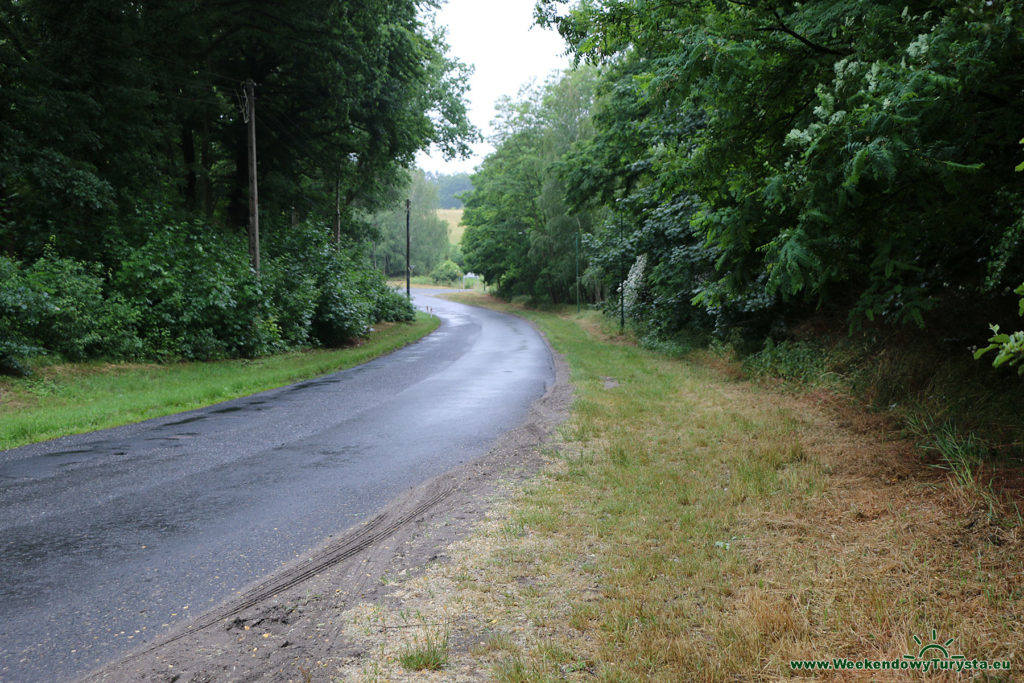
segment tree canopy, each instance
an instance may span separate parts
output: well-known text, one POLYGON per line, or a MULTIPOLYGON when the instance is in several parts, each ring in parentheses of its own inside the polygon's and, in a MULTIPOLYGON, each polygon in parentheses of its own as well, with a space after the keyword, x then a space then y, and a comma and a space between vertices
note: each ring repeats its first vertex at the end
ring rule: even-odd
POLYGON ((449 156, 466 154, 473 134, 462 100, 468 70, 447 56, 443 32, 429 24, 429 5, 411 0, 363 1, 316 0, 267 4, 250 0, 209 0, 187 3, 87 0, 70 4, 53 0, 28 0, 0 4, 0 76, 4 85, 0 124, 4 144, 0 156, 0 244, 7 253, 36 258, 51 237, 63 253, 94 259, 98 244, 136 236, 130 220, 141 206, 159 206, 230 228, 247 221, 246 133, 240 103, 242 82, 255 80, 262 210, 267 216, 333 216, 335 191, 340 191, 348 234, 358 235, 354 211, 376 208, 389 199, 386 189, 418 151, 434 144, 449 156))
POLYGON ((448 56, 443 30, 433 24, 434 0, 323 0, 159 2, 155 0, 10 0, 0 3, 0 329, 0 370, 30 353, 54 350, 68 357, 109 356, 204 357, 257 354, 308 343, 340 343, 360 334, 377 318, 411 316, 411 308, 390 296, 379 273, 370 270, 370 243, 379 236, 367 217, 395 203, 417 152, 433 147, 449 157, 465 156, 477 134, 467 119, 463 100, 469 69, 448 56), (243 84, 253 80, 260 209, 267 260, 263 274, 253 272, 238 258, 249 211, 247 127, 243 84), (94 340, 71 346, 62 329, 94 340))
POLYGON ((406 198, 410 201, 409 227, 412 275, 427 275, 447 257, 449 248, 447 223, 437 216, 439 206, 438 191, 428 174, 415 169, 410 175, 399 200, 392 207, 374 214, 369 220, 379 230, 379 236, 373 244, 373 261, 388 276, 405 278, 406 260, 406 198))
POLYGON ((592 221, 589 211, 570 212, 564 201, 565 187, 555 171, 557 163, 573 144, 590 134, 590 113, 597 71, 581 68, 543 86, 522 92, 519 102, 507 97, 499 103, 498 131, 495 140, 497 151, 486 158, 472 180, 474 190, 467 196, 463 221, 467 227, 462 240, 466 269, 481 275, 506 295, 525 295, 555 303, 570 300, 575 279, 574 253, 577 236, 590 231, 592 221))
POLYGON ((590 109, 589 130, 564 145, 537 144, 541 130, 554 134, 541 107, 524 102, 510 117, 496 153, 483 163, 467 206, 466 263, 499 284, 544 281, 531 267, 530 240, 496 239, 495 235, 533 234, 550 219, 541 207, 547 181, 560 182, 567 215, 596 217, 593 233, 586 241, 589 276, 602 280, 614 299, 631 270, 633 315, 659 335, 694 326, 723 333, 740 328, 764 334, 815 309, 845 314, 853 327, 868 323, 923 326, 930 320, 953 322, 1012 309, 1012 291, 1024 276, 1024 199, 1018 173, 1024 99, 1024 5, 1018 0, 988 0, 894 3, 858 0, 803 3, 768 0, 538 0, 537 21, 560 32, 577 61, 600 69, 590 109))
POLYGON ((444 174, 440 173, 427 173, 427 179, 437 187, 439 209, 459 209, 463 207, 462 195, 473 189, 469 173, 444 174))

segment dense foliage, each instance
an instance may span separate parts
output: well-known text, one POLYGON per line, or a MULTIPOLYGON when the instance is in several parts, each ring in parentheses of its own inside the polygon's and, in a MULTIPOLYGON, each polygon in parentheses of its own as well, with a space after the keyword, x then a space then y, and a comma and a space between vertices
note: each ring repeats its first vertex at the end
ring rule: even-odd
POLYGON ((479 259, 471 265, 507 293, 541 294, 528 241, 481 239, 518 230, 532 236, 545 221, 541 213, 510 212, 506 198, 518 194, 515 205, 540 207, 542 184, 526 185, 527 169, 543 168, 533 178, 556 178, 563 185, 566 216, 594 216, 596 225, 587 242, 588 276, 603 282, 617 308, 620 291, 633 321, 661 338, 694 328, 760 339, 817 310, 846 316, 851 325, 934 326, 944 334, 978 341, 977 329, 961 329, 982 319, 1004 321, 1024 272, 1024 190, 1014 169, 1020 162, 1019 134, 1024 124, 1024 4, 1019 0, 982 0, 917 3, 841 0, 805 3, 758 0, 539 0, 538 22, 557 28, 578 60, 601 67, 587 133, 560 147, 529 142, 556 129, 527 101, 520 124, 482 167, 467 205, 466 255, 479 259), (558 158, 542 158, 532 150, 543 148, 558 158), (522 216, 515 226, 502 226, 516 215, 522 216))
POLYGON ((463 224, 467 226, 461 243, 466 270, 480 274, 504 296, 524 295, 557 303, 573 299, 575 278, 575 247, 578 236, 591 230, 592 217, 588 211, 570 212, 564 200, 565 186, 555 171, 558 163, 574 143, 590 135, 590 112, 596 80, 596 71, 581 68, 541 88, 527 91, 518 103, 506 98, 500 103, 495 152, 486 158, 472 179, 473 191, 466 197, 463 224))
POLYGON ((286 345, 339 341, 365 328, 377 307, 389 308, 389 299, 364 266, 375 231, 364 217, 395 202, 416 152, 434 145, 448 156, 465 155, 474 136, 462 100, 468 70, 447 56, 443 33, 432 26, 430 0, 312 0, 263 3, 246 0, 203 0, 199 2, 24 0, 0 5, 0 254, 5 254, 0 281, 0 355, 9 363, 41 347, 72 357, 155 353, 196 357, 262 353, 286 345), (247 131, 242 84, 254 80, 261 230, 265 239, 265 272, 254 278, 243 258, 249 209, 247 131), (90 337, 57 301, 71 298, 90 325, 110 316, 119 325, 94 327, 99 337, 90 337), (325 253, 327 236, 333 234, 335 254, 325 253))
POLYGON ((262 278, 257 278, 249 267, 244 236, 212 232, 199 223, 165 224, 140 248, 127 250, 119 266, 104 273, 97 265, 57 256, 51 251, 28 266, 0 255, 0 369, 26 372, 23 359, 46 351, 72 361, 94 357, 207 359, 258 356, 296 346, 345 344, 364 334, 375 321, 409 321, 414 310, 404 296, 387 288, 379 272, 365 262, 335 248, 324 224, 304 223, 294 226, 284 238, 268 243, 262 278))
POLYGON ((430 274, 431 279, 437 284, 453 285, 460 281, 465 273, 459 268, 458 264, 450 260, 445 260, 438 265, 430 274))

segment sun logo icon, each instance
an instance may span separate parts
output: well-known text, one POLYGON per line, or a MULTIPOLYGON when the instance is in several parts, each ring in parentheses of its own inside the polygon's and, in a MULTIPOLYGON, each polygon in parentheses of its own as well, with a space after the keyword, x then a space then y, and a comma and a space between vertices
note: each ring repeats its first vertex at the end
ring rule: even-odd
POLYGON ((931 653, 930 659, 944 659, 949 660, 966 659, 965 655, 960 654, 956 655, 950 655, 947 649, 955 640, 955 638, 950 638, 942 643, 938 643, 937 633, 937 629, 932 629, 931 636, 932 643, 924 644, 920 636, 914 635, 913 639, 921 648, 917 655, 911 654, 905 654, 902 658, 912 660, 921 659, 925 659, 927 654, 931 653))

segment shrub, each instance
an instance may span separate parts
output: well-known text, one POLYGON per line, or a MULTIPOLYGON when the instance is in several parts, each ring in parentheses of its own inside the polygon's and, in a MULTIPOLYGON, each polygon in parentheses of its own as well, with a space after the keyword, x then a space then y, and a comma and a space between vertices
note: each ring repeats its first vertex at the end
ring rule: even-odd
POLYGON ((126 251, 114 279, 117 287, 123 294, 148 309, 140 327, 149 353, 159 356, 204 360, 227 357, 252 357, 265 354, 281 348, 281 335, 262 285, 250 270, 244 239, 217 234, 197 224, 168 224, 153 233, 148 241, 139 248, 126 251))
POLYGON ((138 357, 144 347, 135 329, 142 315, 138 308, 116 293, 105 292, 106 285, 98 266, 56 256, 52 251, 26 268, 11 259, 0 257, 0 369, 18 374, 28 374, 27 357, 46 353, 56 353, 69 360, 78 361, 96 357, 138 357))
POLYGON ((319 299, 313 323, 313 334, 320 343, 326 346, 337 346, 350 343, 356 338, 365 334, 374 320, 374 307, 364 291, 360 291, 358 277, 350 270, 339 267, 328 272, 325 283, 321 286, 319 299))
POLYGON ((378 321, 399 322, 411 322, 415 317, 415 311, 409 299, 400 291, 390 288, 385 285, 376 300, 376 317, 378 321))
POLYGON ((45 294, 32 289, 26 281, 17 262, 4 256, 0 256, 0 373, 26 375, 30 373, 25 360, 29 356, 45 352, 42 345, 30 336, 30 331, 36 328, 39 321, 49 314, 53 305, 45 294))
POLYGON ((769 337, 762 350, 747 357, 744 361, 744 365, 747 370, 755 373, 813 384, 818 383, 826 374, 826 355, 823 350, 811 343, 800 341, 783 341, 776 343, 769 337))
POLYGON ((69 258, 60 258, 51 251, 24 271, 26 280, 34 290, 45 295, 51 304, 37 323, 35 335, 46 349, 56 352, 68 360, 77 361, 98 357, 136 358, 142 353, 143 345, 136 329, 143 315, 138 307, 116 292, 105 292, 106 284, 98 264, 89 264, 69 258))
POLYGON ((463 277, 463 272, 456 263, 450 260, 445 260, 438 265, 431 273, 430 277, 436 284, 451 284, 463 277))
MULTIPOLYGON (((975 354, 975 360, 993 350, 997 352, 992 364, 995 368, 1007 363, 1011 366, 1017 365, 1018 374, 1024 375, 1024 331, 1017 331, 1009 334, 1000 332, 1000 326, 994 324, 990 326, 993 336, 989 338, 990 345, 980 349, 975 354)), ((1024 283, 1013 291, 1022 297, 1019 304, 1019 314, 1024 317, 1024 283)))
POLYGON ((315 343, 331 346, 353 342, 378 320, 407 321, 414 319, 413 307, 404 297, 388 288, 382 274, 365 264, 358 253, 341 253, 331 241, 324 225, 303 223, 270 238, 261 279, 250 270, 244 236, 219 233, 200 223, 163 222, 142 245, 120 247, 119 265, 107 280, 101 266, 58 256, 51 250, 30 266, 0 256, 0 372, 27 374, 26 358, 51 351, 73 361, 96 357, 127 358, 147 357, 204 360, 229 357, 253 357, 292 347, 315 343))
POLYGON ((301 261, 285 258, 277 258, 265 260, 262 271, 262 286, 274 314, 274 318, 279 330, 282 343, 289 348, 311 344, 311 327, 317 308, 320 291, 315 277, 301 267, 301 261))

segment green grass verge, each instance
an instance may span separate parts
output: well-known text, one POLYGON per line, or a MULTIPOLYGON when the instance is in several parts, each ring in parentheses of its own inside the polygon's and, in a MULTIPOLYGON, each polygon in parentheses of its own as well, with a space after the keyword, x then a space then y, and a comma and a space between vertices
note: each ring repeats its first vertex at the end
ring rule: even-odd
POLYGON ((360 345, 341 349, 292 352, 258 359, 174 364, 85 363, 40 367, 32 379, 0 378, 0 450, 71 434, 86 432, 194 409, 355 366, 405 346, 437 328, 439 320, 418 311, 416 320, 409 324, 380 324, 360 345))

